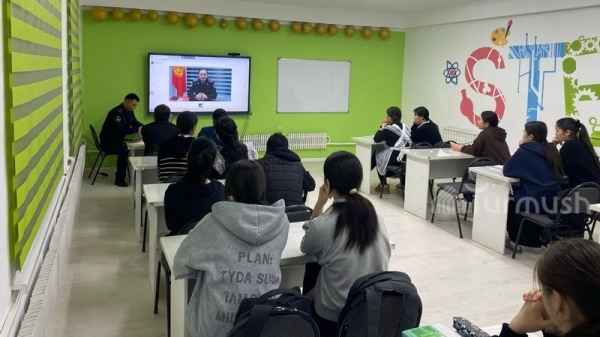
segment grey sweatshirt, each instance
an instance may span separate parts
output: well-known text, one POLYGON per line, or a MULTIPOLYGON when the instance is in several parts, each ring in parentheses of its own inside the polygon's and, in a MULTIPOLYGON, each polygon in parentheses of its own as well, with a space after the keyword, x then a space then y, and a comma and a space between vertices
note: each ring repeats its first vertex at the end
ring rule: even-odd
POLYGON ((357 278, 376 272, 387 271, 391 252, 387 231, 383 219, 378 215, 379 231, 376 241, 361 255, 356 247, 348 251, 344 250, 348 235, 344 233, 333 241, 336 222, 338 215, 329 208, 320 216, 306 223, 307 229, 301 245, 301 251, 307 254, 316 256, 319 264, 322 266, 315 286, 314 295, 315 310, 320 317, 332 321, 337 322, 340 313, 344 306, 349 290, 357 278))
POLYGON ((173 272, 177 278, 186 276, 197 277, 198 281, 195 287, 186 312, 186 323, 191 334, 195 337, 209 336, 214 337, 226 336, 233 326, 235 314, 242 299, 249 297, 257 297, 270 290, 278 288, 281 280, 280 261, 282 252, 287 242, 289 227, 283 199, 271 205, 252 205, 227 201, 215 203, 211 211, 183 241, 175 256, 173 272))

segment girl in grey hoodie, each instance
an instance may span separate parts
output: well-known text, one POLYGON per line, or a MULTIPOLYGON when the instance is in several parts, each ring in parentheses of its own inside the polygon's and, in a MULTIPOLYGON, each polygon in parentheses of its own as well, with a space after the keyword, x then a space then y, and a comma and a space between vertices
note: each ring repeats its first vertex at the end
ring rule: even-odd
POLYGON ((257 297, 266 292, 279 287, 281 279, 280 262, 282 252, 287 242, 289 227, 284 201, 280 200, 271 205, 265 205, 265 176, 260 163, 242 159, 231 166, 226 181, 225 192, 229 200, 213 204, 212 210, 183 241, 175 257, 173 271, 176 277, 197 277, 198 281, 195 287, 186 312, 186 321, 188 329, 193 337, 213 337, 226 336, 233 326, 235 314, 242 299, 257 297))

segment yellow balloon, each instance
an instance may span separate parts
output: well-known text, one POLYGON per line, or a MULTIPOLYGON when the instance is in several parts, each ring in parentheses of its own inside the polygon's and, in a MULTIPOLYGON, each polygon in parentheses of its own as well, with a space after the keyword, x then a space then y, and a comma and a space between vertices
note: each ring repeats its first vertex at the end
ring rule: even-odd
POLYGON ((264 25, 263 21, 260 19, 254 19, 252 22, 252 27, 255 31, 259 31, 263 29, 264 25))
POLYGON ((373 29, 371 27, 367 26, 366 26, 362 28, 361 34, 364 38, 369 39, 373 36, 373 29))
POLYGON ((208 27, 213 27, 216 22, 216 21, 213 15, 205 15, 203 19, 204 24, 208 27))
POLYGON ((125 14, 123 10, 120 8, 114 8, 111 14, 114 20, 119 21, 123 19, 125 14))
POLYGON ((280 29, 281 25, 280 25, 279 21, 275 20, 271 20, 269 24, 269 27, 271 31, 276 32, 280 29))
POLYGON ((248 26, 248 22, 246 18, 243 18, 241 17, 236 19, 236 27, 240 30, 245 30, 248 26))
POLYGON ((142 12, 138 9, 132 9, 129 14, 131 20, 135 22, 140 21, 142 18, 142 12))
POLYGON ((197 26, 199 22, 197 15, 190 13, 189 13, 184 17, 184 21, 187 26, 191 28, 193 28, 197 26))
POLYGON ((355 35, 356 31, 355 27, 351 25, 350 25, 345 28, 345 32, 346 36, 351 37, 355 35))
POLYGON ((379 30, 379 36, 382 40, 386 40, 391 36, 391 32, 389 28, 385 27, 384 27, 379 30))
POLYGON ((326 33, 327 29, 326 25, 321 23, 320 23, 315 26, 315 31, 318 35, 322 35, 326 33))
POLYGON ((309 34, 311 33, 313 28, 311 23, 304 23, 302 26, 302 30, 305 34, 309 34))
POLYGON ((228 23, 223 17, 220 21, 220 27, 224 29, 228 27, 228 23))
POLYGON ((293 33, 297 33, 301 31, 302 29, 302 24, 299 22, 292 22, 291 27, 291 29, 293 33))
POLYGON ((328 26, 327 30, 329 34, 329 35, 334 36, 338 33, 339 30, 338 27, 334 24, 328 26))
POLYGON ((101 22, 105 21, 107 18, 108 14, 105 8, 103 7, 94 7, 91 13, 91 15, 94 21, 101 22))
POLYGON ((154 10, 150 10, 147 15, 149 20, 152 21, 154 21, 158 20, 159 16, 158 12, 154 10))
POLYGON ((175 24, 178 23, 180 18, 178 14, 174 12, 168 12, 166 18, 167 22, 171 24, 175 24))

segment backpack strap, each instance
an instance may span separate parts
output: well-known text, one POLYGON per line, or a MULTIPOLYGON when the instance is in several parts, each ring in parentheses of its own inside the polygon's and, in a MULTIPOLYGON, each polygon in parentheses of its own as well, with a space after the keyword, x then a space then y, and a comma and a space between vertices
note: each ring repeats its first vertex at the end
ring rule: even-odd
POLYGON ((259 337, 268 319, 270 312, 273 307, 268 305, 255 305, 252 309, 246 324, 245 335, 248 336, 254 336, 259 337))
POLYGON ((258 298, 256 302, 256 303, 260 304, 263 303, 270 298, 277 295, 285 295, 290 294, 296 296, 301 295, 297 289, 293 288, 291 289, 274 289, 265 293, 258 298))
POLYGON ((383 292, 375 290, 373 287, 368 287, 370 288, 365 289, 367 309, 367 336, 378 336, 379 314, 381 300, 383 292))

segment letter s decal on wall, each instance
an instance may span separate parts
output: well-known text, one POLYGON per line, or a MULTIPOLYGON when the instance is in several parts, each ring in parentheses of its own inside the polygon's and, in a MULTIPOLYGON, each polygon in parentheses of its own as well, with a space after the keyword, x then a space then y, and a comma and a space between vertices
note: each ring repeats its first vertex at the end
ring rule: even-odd
MULTIPOLYGON (((465 79, 471 88, 478 93, 494 98, 496 105, 495 110, 500 120, 503 118, 506 106, 505 97, 501 90, 493 84, 477 80, 473 75, 475 66, 479 61, 488 60, 492 62, 497 69, 505 69, 505 63, 503 57, 496 49, 489 47, 483 47, 474 51, 466 61, 465 70, 465 79)), ((475 113, 473 103, 466 93, 466 89, 461 90, 462 99, 460 105, 461 112, 472 124, 476 126, 479 119, 479 115, 475 113)))

